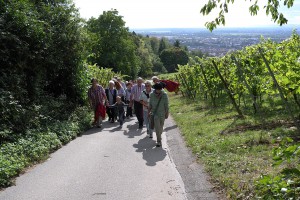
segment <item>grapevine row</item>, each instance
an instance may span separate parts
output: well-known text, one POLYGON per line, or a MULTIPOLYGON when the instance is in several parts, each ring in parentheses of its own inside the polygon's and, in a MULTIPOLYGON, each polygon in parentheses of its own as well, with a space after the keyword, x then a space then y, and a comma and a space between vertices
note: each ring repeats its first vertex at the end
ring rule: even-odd
POLYGON ((241 108, 241 99, 245 102, 250 100, 252 104, 245 106, 253 108, 254 113, 258 113, 262 110, 263 98, 270 98, 279 97, 285 109, 294 121, 299 127, 295 114, 300 108, 300 103, 299 99, 300 91, 300 37, 295 31, 289 39, 278 43, 264 39, 257 45, 249 46, 241 50, 235 52, 231 52, 221 58, 212 57, 202 58, 196 57, 189 65, 179 66, 177 78, 181 85, 181 90, 184 95, 192 99, 203 99, 209 102, 216 107, 217 106, 217 100, 226 94, 232 104, 240 117, 244 116, 241 108))

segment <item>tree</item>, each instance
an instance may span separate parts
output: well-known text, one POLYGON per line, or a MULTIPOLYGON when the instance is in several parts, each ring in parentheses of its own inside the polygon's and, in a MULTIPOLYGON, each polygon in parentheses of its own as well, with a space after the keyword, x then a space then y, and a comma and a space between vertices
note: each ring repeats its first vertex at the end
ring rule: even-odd
POLYGON ((163 50, 167 49, 170 45, 167 39, 163 37, 163 38, 160 39, 159 47, 158 52, 159 56, 163 50))
MULTIPOLYGON (((228 0, 224 1, 218 0, 208 0, 208 2, 202 7, 200 12, 204 15, 208 15, 210 14, 212 10, 219 8, 219 15, 214 20, 210 22, 206 22, 205 25, 210 31, 214 30, 218 25, 225 25, 225 13, 229 13, 229 3, 233 4, 235 0, 228 0)), ((266 15, 270 15, 271 13, 271 19, 275 22, 277 22, 280 26, 284 24, 287 24, 288 21, 282 13, 280 13, 278 9, 282 0, 268 0, 266 5, 263 7, 266 11, 266 15)), ((258 0, 257 0, 253 2, 253 4, 249 7, 249 11, 251 15, 257 15, 258 11, 259 11, 258 0)), ((283 6, 290 8, 294 5, 294 0, 283 0, 283 6)))
POLYGON ((174 48, 164 49, 160 55, 160 58, 165 67, 169 73, 174 72, 176 71, 177 67, 177 65, 185 65, 188 63, 189 59, 187 52, 182 49, 177 47, 172 47, 174 48))
POLYGON ((157 56, 156 55, 153 59, 153 72, 156 72, 163 73, 163 74, 168 72, 161 61, 161 59, 157 56))
POLYGON ((159 49, 160 43, 159 39, 155 37, 151 37, 150 39, 150 43, 153 53, 157 55, 158 57, 159 53, 159 49))
POLYGON ((78 73, 80 73, 81 51, 80 34, 79 29, 81 20, 78 13, 73 4, 66 0, 48 1, 37 1, 29 0, 19 1, 15 0, 9 1, 0 0, 0 47, 5 50, 0 52, 1 78, 4 84, 2 88, 13 91, 17 95, 26 94, 19 99, 26 100, 28 97, 31 102, 39 100, 39 94, 44 93, 51 94, 55 96, 65 95, 72 101, 79 99, 79 88, 76 88, 78 81, 78 73), (5 80, 5 77, 13 77, 21 83, 16 91, 15 81, 5 80))
POLYGON ((174 43, 174 47, 176 47, 180 48, 181 46, 179 39, 178 41, 177 39, 174 43))
POLYGON ((196 57, 196 56, 200 58, 207 57, 208 55, 204 53, 200 50, 194 50, 190 52, 190 56, 195 57, 196 57))
POLYGON ((141 39, 138 41, 140 42, 139 46, 137 50, 137 55, 139 56, 140 60, 140 69, 139 76, 148 76, 152 74, 152 67, 153 69, 152 60, 151 51, 151 47, 148 48, 144 41, 141 39))
MULTIPOLYGON (((54 117, 58 120, 66 119, 78 105, 82 103, 86 94, 86 84, 82 77, 83 67, 82 63, 81 22, 78 12, 74 5, 68 0, 55 0, 50 1, 46 0, 9 0, 11 1, 0 0, 0 92, 0 111, 1 115, 0 124, 0 130, 8 130, 12 133, 26 133, 26 129, 34 129, 42 124, 41 116, 48 119, 54 117), (44 116, 52 116, 49 118, 44 116)), ((3 136, 0 132, 0 144, 3 136)))
POLYGON ((119 16, 117 10, 114 9, 109 11, 104 11, 97 19, 91 18, 87 23, 87 29, 95 36, 95 41, 92 47, 92 55, 88 60, 92 64, 97 64, 101 67, 108 68, 112 68, 116 72, 121 72, 130 76, 134 79, 137 74, 138 70, 138 58, 136 52, 137 47, 133 40, 136 35, 135 33, 130 34, 129 29, 125 26, 125 22, 122 16, 119 16))

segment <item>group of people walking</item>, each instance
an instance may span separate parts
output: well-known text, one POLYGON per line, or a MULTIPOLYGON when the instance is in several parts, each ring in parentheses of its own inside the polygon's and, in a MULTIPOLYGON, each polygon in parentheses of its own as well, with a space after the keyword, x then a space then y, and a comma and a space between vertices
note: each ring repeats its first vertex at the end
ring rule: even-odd
POLYGON ((156 147, 161 147, 161 135, 163 131, 164 121, 169 117, 169 102, 167 93, 163 89, 165 85, 164 83, 159 81, 158 77, 154 76, 151 81, 145 81, 140 77, 134 82, 122 82, 122 80, 116 77, 113 80, 109 81, 109 86, 105 89, 100 85, 96 79, 91 80, 92 85, 88 91, 88 98, 91 107, 95 113, 94 125, 100 128, 102 127, 102 121, 105 117, 105 113, 107 113, 109 122, 114 123, 117 119, 120 124, 120 128, 123 126, 125 118, 133 117, 133 109, 138 121, 138 129, 143 129, 144 124, 147 129, 147 134, 151 138, 153 138, 153 131, 155 130, 157 141, 156 147))

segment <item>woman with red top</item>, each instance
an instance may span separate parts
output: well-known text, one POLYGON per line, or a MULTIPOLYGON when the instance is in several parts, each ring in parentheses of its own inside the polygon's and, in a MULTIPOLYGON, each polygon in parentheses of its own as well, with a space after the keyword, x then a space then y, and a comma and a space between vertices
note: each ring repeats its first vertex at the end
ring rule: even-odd
POLYGON ((93 125, 97 125, 98 128, 101 128, 102 124, 102 120, 103 120, 101 116, 96 116, 98 112, 97 111, 99 106, 104 106, 104 102, 107 102, 107 98, 104 90, 102 86, 98 84, 98 83, 97 79, 93 78, 91 81, 92 85, 89 89, 88 92, 88 97, 90 106, 93 110, 95 113, 95 120, 93 124, 93 125))

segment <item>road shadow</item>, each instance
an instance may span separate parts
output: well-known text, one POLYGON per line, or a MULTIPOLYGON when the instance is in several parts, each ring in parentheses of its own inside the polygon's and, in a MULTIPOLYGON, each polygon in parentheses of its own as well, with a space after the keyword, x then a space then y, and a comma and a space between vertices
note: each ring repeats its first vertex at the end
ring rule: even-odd
MULTIPOLYGON (((121 125, 120 124, 117 120, 113 123, 112 123, 106 119, 105 122, 104 120, 102 126, 104 131, 115 132, 115 131, 119 131, 123 128, 119 126, 121 125), (114 129, 111 129, 112 128, 114 129)), ((124 121, 123 127, 126 127, 126 123, 127 123, 134 120, 134 118, 131 118, 127 119, 127 117, 124 121)))
POLYGON ((78 137, 86 136, 95 134, 101 132, 103 128, 91 127, 90 129, 78 135, 78 137))
POLYGON ((138 127, 138 123, 136 124, 130 125, 132 124, 127 125, 127 130, 124 131, 124 135, 127 135, 129 139, 130 138, 133 138, 139 136, 140 136, 145 133, 147 132, 142 130, 144 129, 139 129, 138 127))
MULTIPOLYGON (((124 122, 122 127, 120 127, 120 124, 118 120, 117 119, 114 123, 108 122, 110 121, 105 121, 106 123, 106 125, 102 127, 106 128, 104 129, 109 129, 113 128, 115 129, 109 130, 107 131, 111 132, 118 131, 122 130, 122 128, 127 128, 131 130, 134 130, 135 126, 134 125, 128 125, 128 123, 132 122, 130 121, 135 121, 136 119, 132 117, 130 118, 126 118, 125 117, 124 122)), ((136 126, 137 128, 138 126, 138 125, 136 126)), ((138 123, 137 121, 136 123, 138 123)))
POLYGON ((141 129, 138 129, 138 124, 137 120, 136 123, 131 123, 131 121, 135 121, 137 119, 133 117, 129 118, 126 118, 122 127, 120 127, 120 123, 117 121, 116 121, 113 123, 112 123, 106 119, 102 121, 102 127, 100 128, 91 126, 91 128, 85 132, 78 135, 79 137, 84 136, 90 135, 103 132, 103 131, 114 132, 123 131, 124 129, 124 135, 126 135, 130 138, 133 138, 137 136, 141 136, 141 135, 146 132, 141 129))
POLYGON ((156 142, 152 139, 148 137, 146 137, 144 138, 139 140, 138 143, 133 145, 134 148, 136 148, 136 152, 138 152, 142 153, 143 157, 143 158, 146 162, 146 165, 149 166, 154 166, 158 163, 157 162, 164 160, 167 155, 167 152, 161 147, 156 147, 156 142))
POLYGON ((178 128, 178 126, 176 125, 172 125, 174 126, 166 127, 164 130, 165 132, 170 131, 170 130, 178 128))

